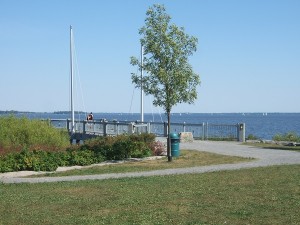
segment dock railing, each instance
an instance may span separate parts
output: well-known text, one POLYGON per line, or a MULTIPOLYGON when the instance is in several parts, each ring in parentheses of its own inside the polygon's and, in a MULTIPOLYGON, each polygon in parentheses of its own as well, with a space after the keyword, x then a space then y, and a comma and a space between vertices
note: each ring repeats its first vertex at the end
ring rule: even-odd
MULTIPOLYGON (((139 122, 119 121, 93 120, 91 121, 83 120, 75 120, 75 133, 79 138, 83 140, 92 136, 113 136, 122 134, 145 133, 152 133, 158 136, 163 137, 167 137, 168 129, 167 122, 151 122, 143 123, 139 122)), ((185 123, 171 123, 171 128, 170 133, 174 132, 177 133, 188 132, 192 133, 194 139, 205 140, 234 140, 244 142, 245 140, 245 123, 231 124, 219 124, 201 123, 197 124, 185 123)), ((71 129, 71 119, 52 119, 48 120, 51 125, 57 128, 62 128, 67 129, 70 133, 71 129)))

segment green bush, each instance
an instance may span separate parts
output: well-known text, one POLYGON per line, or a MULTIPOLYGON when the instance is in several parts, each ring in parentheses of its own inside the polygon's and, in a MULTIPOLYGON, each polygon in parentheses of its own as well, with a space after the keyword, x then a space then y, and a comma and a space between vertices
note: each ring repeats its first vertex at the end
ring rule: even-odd
POLYGON ((247 138, 247 140, 258 140, 259 138, 252 134, 249 134, 247 138))
POLYGON ((49 151, 56 151, 64 149, 69 145, 69 136, 67 130, 62 130, 55 128, 50 125, 46 121, 36 120, 31 120, 25 117, 21 118, 17 118, 14 116, 10 116, 6 117, 0 117, 0 153, 5 154, 11 152, 18 152, 25 148, 32 150, 39 150, 41 149, 49 151))
POLYGON ((106 160, 121 160, 127 158, 135 157, 140 158, 149 156, 153 155, 151 151, 151 147, 150 147, 155 140, 155 134, 142 134, 140 135, 134 134, 132 135, 121 135, 114 137, 98 137, 93 139, 87 140, 83 146, 81 146, 82 149, 86 149, 91 150, 96 153, 104 156, 106 160))
POLYGON ((96 162, 94 155, 94 152, 93 152, 89 150, 81 151, 75 150, 71 150, 73 151, 68 151, 69 156, 70 156, 69 160, 69 164, 72 165, 79 165, 81 166, 90 165, 96 162))
POLYGON ((154 155, 149 146, 150 143, 140 142, 134 142, 131 147, 130 157, 135 158, 139 158, 148 157, 152 155, 154 155))
POLYGON ((297 136, 299 135, 295 132, 289 132, 282 135, 283 134, 275 134, 277 135, 273 136, 273 140, 276 141, 285 141, 296 142, 300 142, 300 136, 297 136))
POLYGON ((0 156, 0 171, 1 173, 6 172, 10 172, 17 171, 16 166, 15 153, 10 153, 12 154, 9 154, 5 156, 0 156))
POLYGON ((89 165, 95 163, 99 163, 104 161, 104 157, 100 155, 100 156, 89 150, 78 150, 72 149, 62 152, 58 152, 36 151, 29 151, 25 149, 18 153, 11 153, 0 157, 0 172, 25 171, 23 170, 34 171, 54 171, 60 166, 65 166, 82 165, 80 166, 89 165))
POLYGON ((151 151, 151 146, 155 143, 150 141, 153 140, 152 135, 145 134, 141 136, 135 135, 122 135, 114 137, 101 137, 89 140, 84 145, 78 146, 71 146, 65 151, 28 150, 28 148, 24 148, 19 152, 15 152, 0 156, 0 172, 7 172, 27 170, 34 171, 55 171, 60 166, 89 165, 102 162, 106 160, 121 160, 132 157, 137 158, 147 157, 153 155, 153 151, 151 151))
POLYGON ((130 158, 130 153, 132 144, 129 140, 123 139, 125 140, 120 140, 116 142, 112 145, 112 150, 109 154, 109 159, 120 160, 122 160, 126 158, 130 158))
POLYGON ((23 149, 20 153, 11 153, 4 156, 1 156, 0 161, 0 172, 4 172, 21 171, 25 170, 34 171, 52 171, 56 170, 58 166, 60 166, 64 165, 62 154, 57 152, 35 151, 28 151, 27 149, 23 149))

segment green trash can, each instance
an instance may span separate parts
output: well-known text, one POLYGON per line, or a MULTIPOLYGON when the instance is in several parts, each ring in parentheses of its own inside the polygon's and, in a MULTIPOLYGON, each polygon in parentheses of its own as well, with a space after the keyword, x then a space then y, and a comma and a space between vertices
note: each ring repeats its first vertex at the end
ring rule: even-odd
POLYGON ((176 133, 170 133, 171 145, 171 155, 174 157, 179 157, 180 155, 180 147, 179 149, 180 138, 178 134, 176 133))

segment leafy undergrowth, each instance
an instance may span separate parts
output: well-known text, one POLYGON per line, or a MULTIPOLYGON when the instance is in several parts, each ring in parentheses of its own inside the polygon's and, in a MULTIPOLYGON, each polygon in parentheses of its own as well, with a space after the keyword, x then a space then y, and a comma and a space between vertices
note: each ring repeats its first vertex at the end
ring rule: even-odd
POLYGON ((5 155, 11 153, 20 152, 24 149, 37 150, 54 151, 60 151, 68 147, 70 142, 68 132, 65 130, 55 128, 50 125, 48 121, 35 120, 31 120, 27 118, 18 118, 14 116, 10 116, 6 117, 0 117, 0 155, 5 155))
POLYGON ((58 167, 65 166, 76 166, 74 165, 84 166, 102 162, 108 160, 122 160, 130 158, 142 158, 158 154, 164 151, 164 147, 162 143, 155 141, 155 135, 151 134, 144 134, 138 135, 135 134, 131 135, 121 135, 114 137, 101 137, 88 140, 84 145, 74 146, 70 146, 67 150, 50 152, 43 150, 32 150, 25 148, 20 152, 15 152, 0 156, 0 172, 8 172, 29 170, 30 171, 55 171, 58 167))
POLYGON ((83 175, 99 174, 116 173, 133 172, 146 171, 166 169, 191 167, 211 165, 235 163, 253 160, 253 159, 239 157, 233 156, 229 156, 206 152, 201 151, 189 150, 182 150, 180 157, 173 157, 172 163, 167 161, 166 157, 159 159, 152 160, 132 161, 122 163, 118 163, 106 165, 96 166, 89 168, 85 168, 60 172, 44 174, 39 176, 60 176, 83 175))

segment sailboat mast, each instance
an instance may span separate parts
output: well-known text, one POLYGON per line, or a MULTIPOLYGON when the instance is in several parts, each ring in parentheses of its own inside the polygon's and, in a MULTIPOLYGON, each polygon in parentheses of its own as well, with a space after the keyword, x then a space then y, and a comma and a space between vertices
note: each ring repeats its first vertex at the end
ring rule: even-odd
POLYGON ((143 75, 143 53, 144 55, 143 50, 143 45, 141 45, 141 122, 144 122, 144 96, 142 84, 144 83, 142 83, 143 75))
POLYGON ((73 90, 74 84, 73 67, 73 39, 72 26, 70 26, 70 62, 71 80, 71 112, 72 117, 71 122, 71 134, 74 134, 75 132, 75 120, 74 105, 73 90))

